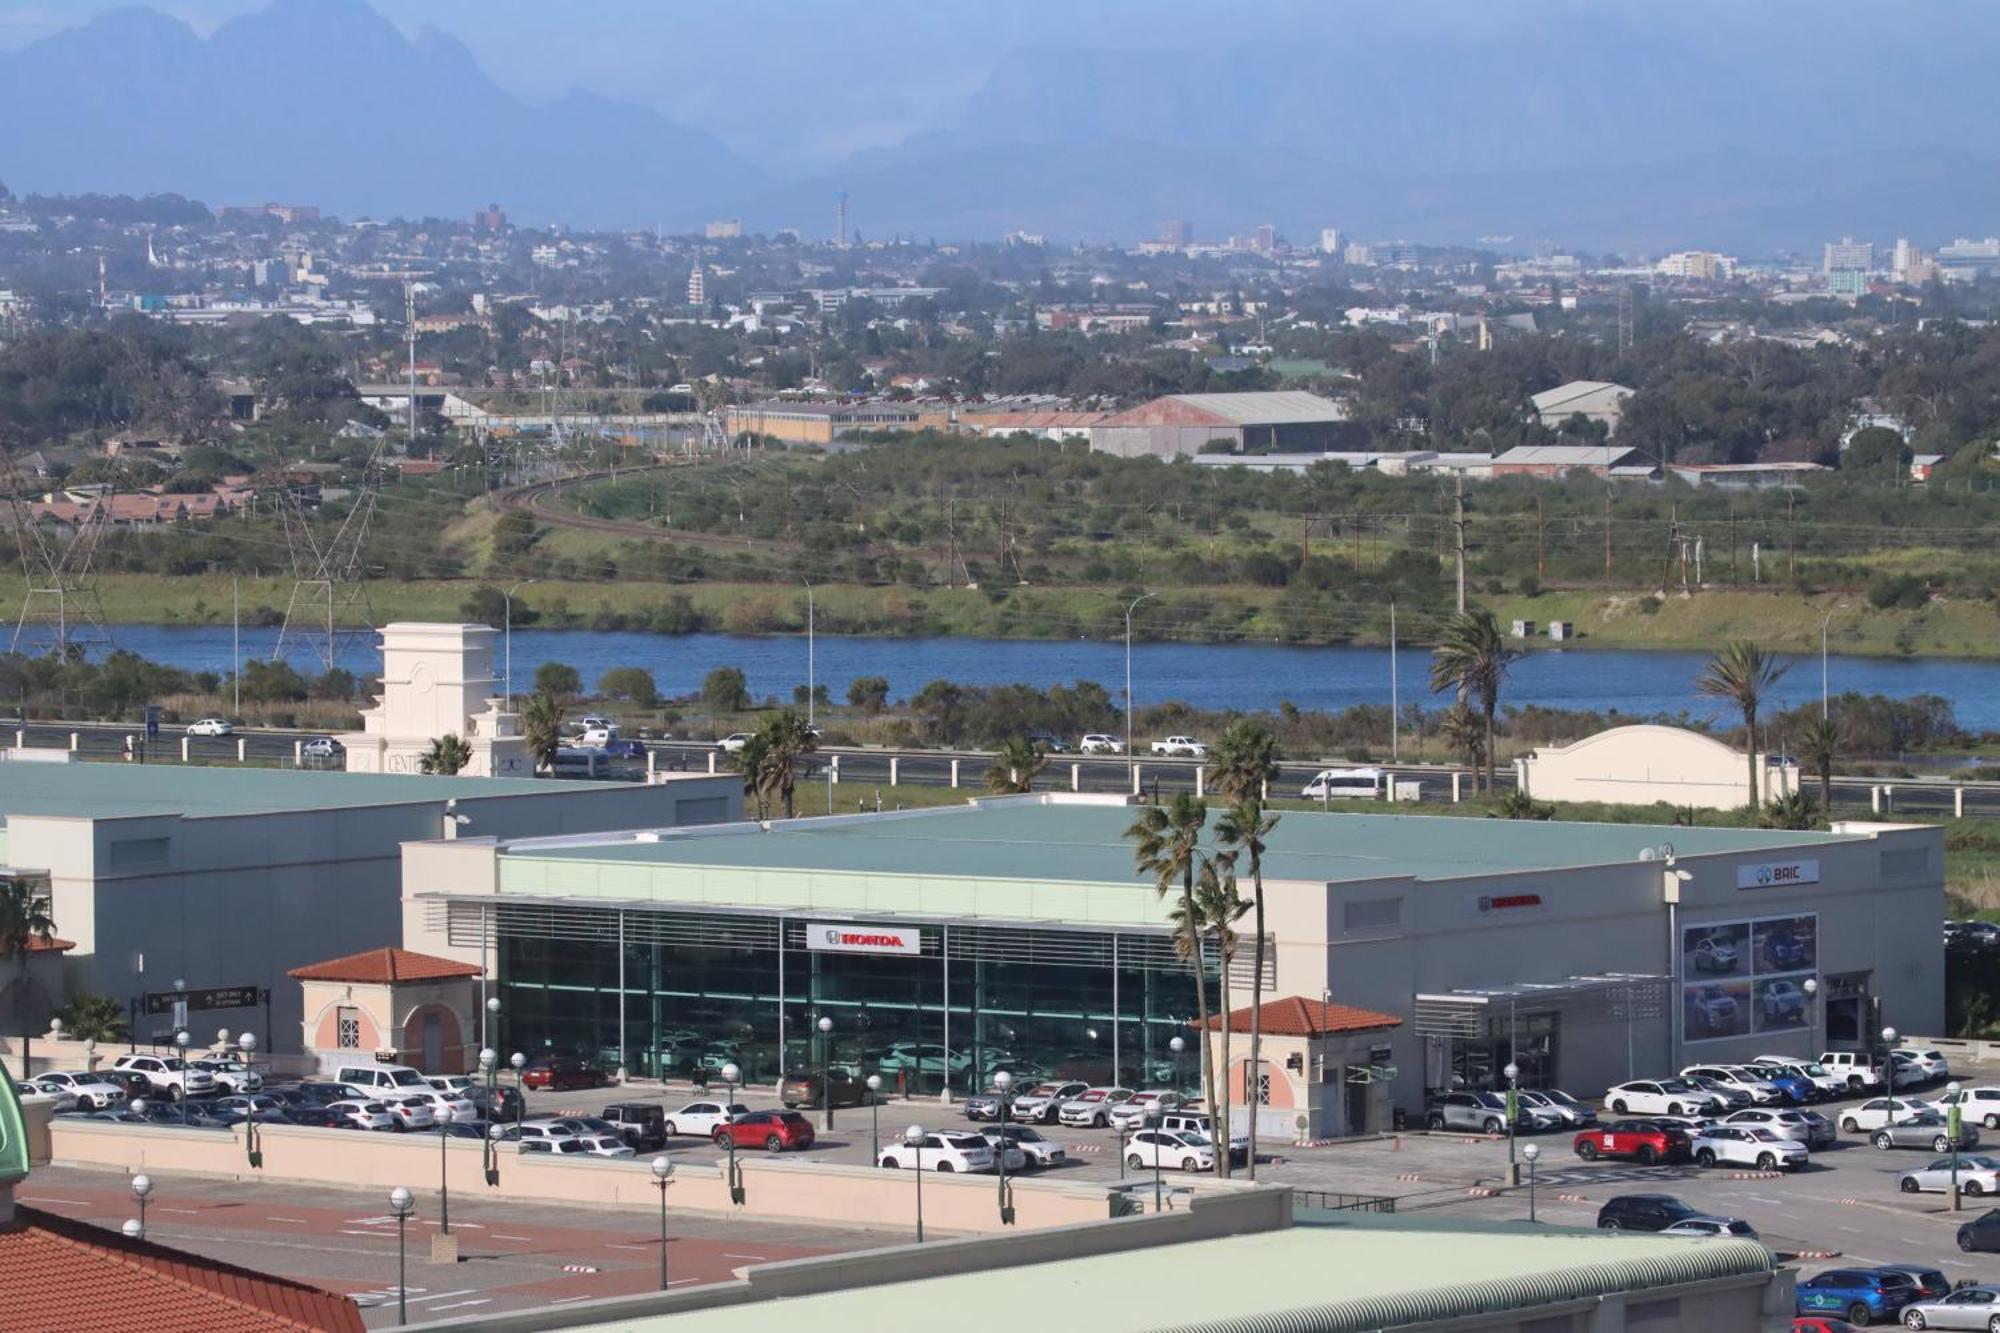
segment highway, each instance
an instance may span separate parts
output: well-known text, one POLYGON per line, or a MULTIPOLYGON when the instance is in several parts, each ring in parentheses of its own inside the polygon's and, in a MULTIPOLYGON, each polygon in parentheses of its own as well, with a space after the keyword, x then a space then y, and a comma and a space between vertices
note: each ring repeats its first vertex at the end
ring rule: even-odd
MULTIPOLYGON (((323 732, 243 727, 233 738, 184 737, 180 727, 167 727, 147 751, 142 727, 130 723, 32 722, 23 729, 17 720, 0 719, 0 737, 13 744, 16 732, 33 748, 69 748, 73 734, 80 757, 112 760, 122 756, 127 735, 139 746, 134 762, 181 762, 184 740, 189 762, 207 764, 243 762, 268 766, 293 766, 297 744, 323 732)), ((984 791, 990 751, 829 747, 818 756, 809 776, 822 782, 836 759, 839 785, 886 789, 895 786, 958 787, 973 795, 984 791)), ((1951 816, 1961 808, 1966 816, 2000 816, 2000 782, 1953 782, 1942 779, 1887 779, 1836 775, 1834 783, 1835 813, 1858 817, 1871 813, 1871 791, 1886 787, 1884 816, 1951 816)), ((1135 770, 1145 795, 1195 791, 1201 764, 1187 759, 1069 755, 1055 755, 1037 782, 1039 788, 1105 793, 1132 791, 1135 770)), ((708 741, 645 741, 658 771, 710 771, 727 771, 726 758, 708 741)), ((1460 774, 1461 793, 1470 799, 1473 783, 1466 770, 1445 765, 1381 764, 1398 779, 1422 783, 1424 803, 1451 801, 1453 773, 1460 774)), ((1347 760, 1283 761, 1272 798, 1292 798, 1322 768, 1355 766, 1347 760)), ((1497 780, 1502 791, 1513 787, 1512 769, 1501 767, 1497 780)), ((644 765, 633 765, 622 775, 628 779, 643 776, 644 765)), ((1808 775, 1804 786, 1814 792, 1817 783, 1808 775)))

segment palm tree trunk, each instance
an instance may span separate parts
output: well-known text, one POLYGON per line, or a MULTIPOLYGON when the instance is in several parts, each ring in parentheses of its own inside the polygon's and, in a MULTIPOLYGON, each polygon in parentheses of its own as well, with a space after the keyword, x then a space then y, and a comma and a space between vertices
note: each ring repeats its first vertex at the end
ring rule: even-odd
POLYGON ((1253 967, 1254 973, 1248 1075, 1245 1103, 1248 1110, 1248 1151, 1246 1168, 1248 1179, 1255 1181, 1260 1101, 1257 1097, 1257 1081, 1261 1076, 1261 1009, 1266 945, 1264 895, 1261 878, 1261 858, 1255 842, 1250 845, 1250 866, 1254 895, 1254 927, 1256 935, 1253 947, 1253 967))
POLYGON ((1822 811, 1822 817, 1831 823, 1831 763, 1823 763, 1819 770, 1819 782, 1822 811))
MULTIPOLYGON (((1197 929, 1193 935, 1196 946, 1192 960, 1196 985, 1198 1030, 1202 1053, 1202 1075, 1208 1105, 1212 1113, 1217 1105, 1212 1042, 1208 1026, 1209 1015, 1201 934, 1197 929)), ((1185 921, 1191 923, 1198 921, 1193 896, 1193 866, 1191 861, 1185 870, 1182 909, 1185 921)))
POLYGON ((1493 794, 1495 781, 1495 725, 1494 708, 1490 701, 1483 709, 1485 736, 1485 761, 1484 794, 1490 798, 1493 794))
POLYGON ((1744 713, 1748 756, 1749 800, 1749 808, 1754 817, 1760 806, 1758 787, 1757 758, 1754 711, 1746 709, 1744 713))
POLYGON ((1219 978, 1220 1001, 1221 1069, 1220 1098, 1215 1107, 1215 1172, 1220 1179, 1230 1175, 1229 1144, 1231 1133, 1230 1113, 1231 1103, 1230 1076, 1232 1047, 1231 1011, 1230 953, 1224 934, 1228 928, 1227 922, 1219 922, 1216 940, 1220 967, 1219 978))

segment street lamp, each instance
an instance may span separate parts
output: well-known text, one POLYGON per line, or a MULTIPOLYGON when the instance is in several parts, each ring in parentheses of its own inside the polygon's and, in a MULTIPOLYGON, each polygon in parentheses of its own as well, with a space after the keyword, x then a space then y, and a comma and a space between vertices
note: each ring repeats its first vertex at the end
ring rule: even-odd
POLYGON ((144 1226, 138 1219, 129 1219, 123 1223, 121 1230, 123 1236, 130 1240, 144 1240, 144 1226))
POLYGON ((916 1242, 921 1244, 924 1240, 921 1183, 923 1171, 921 1152, 927 1131, 919 1124, 910 1124, 903 1132, 903 1143, 915 1153, 916 1242))
POLYGON ((660 1254, 659 1275, 660 1289, 665 1292, 669 1286, 668 1268, 667 1189, 675 1169, 674 1165, 665 1155, 654 1157, 651 1163, 651 1169, 660 1200, 660 1254))
POLYGON ((1947 1133, 1950 1143, 1951 1166, 1950 1171, 1950 1198, 1952 1211, 1959 1211, 1961 1206, 1959 1179, 1959 1142, 1962 1123, 1961 1085, 1955 1080, 1948 1083, 1946 1089, 1949 1106, 1947 1117, 1947 1133))
POLYGON ((1535 1170, 1537 1160, 1540 1154, 1539 1144, 1531 1143, 1524 1146, 1522 1152, 1528 1164, 1529 1174, 1529 1220, 1531 1224, 1537 1221, 1536 1213, 1535 1170))
POLYGON ((1883 1026, 1880 1035, 1883 1043, 1882 1078, 1884 1093, 1888 1100, 1888 1110, 1884 1123, 1894 1124, 1895 1093, 1892 1049, 1899 1035, 1894 1026, 1883 1026))
POLYGON ((391 1191, 389 1198, 390 1205, 397 1220, 398 1232, 398 1324, 407 1324, 406 1254, 406 1223, 414 1205, 414 1196, 409 1189, 399 1186, 391 1191))
POLYGON ((485 1015, 482 1020, 482 1046, 490 1045, 493 1034, 490 1028, 497 1026, 502 1003, 498 996, 491 996, 485 1002, 485 1015))
POLYGON ((1809 1059, 1816 1059, 1818 1016, 1817 1009, 1820 984, 1816 978, 1807 978, 1801 985, 1806 997, 1806 1011, 1808 1022, 1808 1048, 1807 1055, 1809 1059))
POLYGON ((1011 1225, 1014 1221, 1014 1209, 1010 1202, 1006 1177, 1006 1156, 1011 1144, 1006 1132, 1011 1101, 1010 1092, 1014 1079, 1009 1071, 1002 1070, 995 1073, 992 1081, 997 1093, 997 1110, 1000 1134, 997 1146, 998 1196, 999 1215, 1002 1225, 1011 1225))
POLYGON ((833 1127, 833 1110, 831 1102, 831 1060, 833 1051, 831 1034, 835 1025, 829 1016, 820 1016, 816 1025, 822 1044, 822 1078, 823 1126, 830 1131, 833 1127))
POLYGON ((449 1113, 440 1110, 435 1118, 440 1146, 440 1213, 439 1230, 442 1235, 450 1235, 448 1204, 448 1191, 450 1123, 449 1113))
POLYGON ((870 1073, 865 1081, 871 1112, 871 1162, 879 1162, 879 1094, 882 1084, 882 1080, 879 1074, 870 1073))
POLYGON ((1170 1039, 1168 1046, 1174 1060, 1175 1072, 1175 1090, 1177 1097, 1185 1097, 1185 1077, 1183 1071, 1183 1058, 1186 1047, 1186 1041, 1181 1036, 1175 1036, 1170 1039))
POLYGON ((507 706, 511 710, 513 706, 513 699, 511 665, 511 603, 513 594, 522 587, 535 583, 536 579, 527 579, 518 581, 503 593, 504 611, 504 659, 505 691, 507 698, 507 706))
POLYGON ((1503 1068, 1502 1073, 1508 1084, 1506 1101, 1509 1171, 1510 1185, 1519 1186, 1520 1174, 1516 1153, 1516 1124, 1518 1113, 1518 1079, 1520 1071, 1517 1064, 1511 1061, 1503 1068))
POLYGON ((478 1066, 485 1078, 487 1093, 485 1128, 482 1138, 482 1162, 485 1180, 489 1187, 498 1185, 497 1157, 492 1135, 493 1127, 492 1121, 497 1087, 498 1053, 490 1047, 485 1047, 478 1053, 478 1066))
POLYGON ((132 1177, 130 1184, 131 1191, 138 1205, 139 1211, 138 1224, 140 1237, 144 1236, 146 1210, 148 1198, 153 1191, 154 1185, 149 1175, 141 1173, 132 1177))
POLYGON ((509 1063, 516 1073, 517 1085, 516 1126, 518 1135, 524 1116, 525 1102, 525 1092, 523 1074, 526 1058, 523 1053, 516 1051, 509 1058, 509 1063))
POLYGON ((190 1035, 184 1028, 175 1032, 174 1043, 179 1052, 181 1083, 178 1090, 184 1128, 188 1124, 189 1072, 187 1064, 187 1056, 191 1041, 190 1035))
MULTIPOLYGON (((261 1169, 263 1158, 261 1147, 261 1133, 254 1104, 252 1103, 244 1119, 246 1152, 249 1165, 254 1169, 261 1169)), ((237 1045, 241 1051, 247 1074, 257 1046, 257 1039, 253 1033, 246 1031, 237 1036, 237 1045)))
MULTIPOLYGON (((745 1198, 736 1151, 736 1137, 731 1133, 725 1136, 728 1157, 727 1178, 731 1203, 739 1205, 743 1204, 745 1198)), ((724 1116, 733 1120, 735 1087, 742 1076, 741 1068, 734 1062, 728 1062, 719 1070, 725 1084, 724 1116)))
POLYGON ((1134 703, 1132 683, 1131 652, 1132 616, 1138 605, 1154 596, 1149 593, 1143 593, 1132 601, 1125 609, 1125 679, 1126 725, 1125 748, 1128 759, 1128 772, 1132 771, 1136 760, 1135 743, 1133 731, 1134 703))

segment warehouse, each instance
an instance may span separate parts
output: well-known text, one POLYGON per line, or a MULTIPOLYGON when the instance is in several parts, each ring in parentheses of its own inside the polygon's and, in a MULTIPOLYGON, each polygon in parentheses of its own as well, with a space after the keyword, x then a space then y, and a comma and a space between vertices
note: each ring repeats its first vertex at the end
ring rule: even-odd
POLYGON ((1368 445, 1367 429, 1349 420, 1347 406, 1305 391, 1170 394, 1105 418, 1090 428, 1091 447, 1095 451, 1126 457, 1172 457, 1205 453, 1304 453, 1362 449, 1368 445))
MULTIPOLYGON (((1120 798, 1064 794, 992 799, 936 810, 509 841, 472 838, 405 849, 404 945, 491 968, 506 1016, 501 1040, 512 1049, 582 1054, 646 1077, 735 1063, 757 1082, 828 1062, 908 1093, 975 1090, 995 1071, 1152 1084, 1193 1078, 1169 1042, 1196 1033, 1196 989, 1170 938, 1171 903, 1135 874, 1127 830, 1135 811, 1120 798)), ((1322 1134, 1372 1128, 1443 1086, 1490 1085, 1511 1059, 1527 1083, 1585 1090, 1672 1064, 1856 1045, 1877 1022, 1932 1033, 1942 1024, 1942 835, 1936 828, 1844 824, 1826 833, 1291 812, 1284 815, 1266 854, 1266 1012, 1283 1014, 1281 1052, 1248 1078, 1240 1025, 1231 1040, 1232 1085, 1258 1087, 1268 1120, 1322 1134), (1821 981, 1811 1010, 1793 1002, 1806 977, 1821 981)), ((1246 916, 1227 1004, 1243 1007, 1254 985, 1246 916)), ((1204 977, 1211 1013, 1222 1005, 1219 969, 1211 952, 1204 977)))

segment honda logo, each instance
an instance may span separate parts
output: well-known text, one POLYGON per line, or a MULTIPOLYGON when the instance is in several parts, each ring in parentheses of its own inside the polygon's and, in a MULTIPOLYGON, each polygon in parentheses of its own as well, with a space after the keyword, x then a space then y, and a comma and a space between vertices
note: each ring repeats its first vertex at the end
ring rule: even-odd
POLYGON ((921 953, 921 933, 915 929, 845 923, 814 923, 807 928, 806 937, 809 950, 855 953, 917 955, 921 953))

